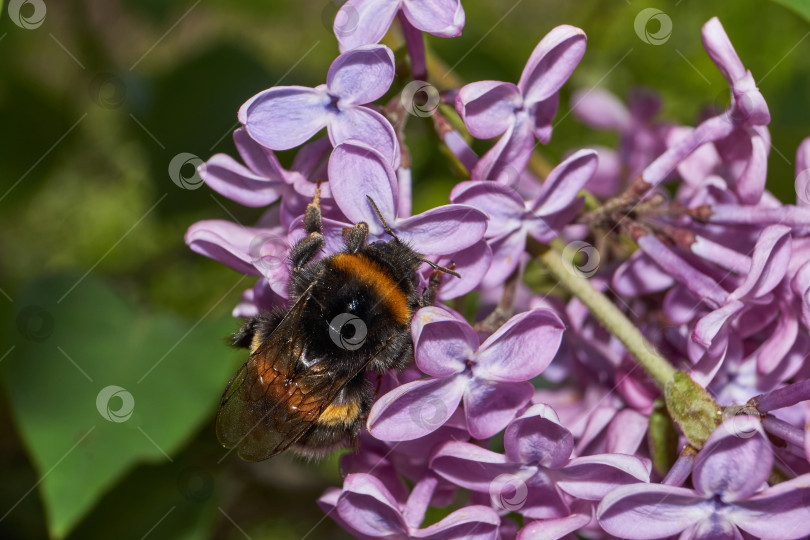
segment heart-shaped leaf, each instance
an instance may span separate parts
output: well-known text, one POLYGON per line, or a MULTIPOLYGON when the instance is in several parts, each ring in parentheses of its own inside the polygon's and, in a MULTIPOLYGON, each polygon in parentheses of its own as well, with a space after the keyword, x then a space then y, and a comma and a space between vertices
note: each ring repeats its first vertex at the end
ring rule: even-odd
POLYGON ((224 312, 214 320, 202 314, 199 320, 186 320, 169 313, 144 313, 118 296, 108 285, 89 277, 77 284, 76 276, 59 276, 35 280, 15 299, 17 327, 6 332, 12 347, 4 361, 13 415, 33 463, 40 476, 37 485, 47 511, 50 535, 63 538, 102 495, 139 461, 166 462, 216 409, 220 394, 238 364, 235 351, 230 351, 221 338, 234 330, 236 323, 224 312))

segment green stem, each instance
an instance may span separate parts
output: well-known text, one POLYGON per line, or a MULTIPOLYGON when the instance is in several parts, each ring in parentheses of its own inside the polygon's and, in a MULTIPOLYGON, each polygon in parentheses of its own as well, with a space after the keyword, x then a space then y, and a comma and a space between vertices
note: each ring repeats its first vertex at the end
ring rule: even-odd
POLYGON ((673 377, 675 370, 670 364, 641 333, 635 325, 604 295, 595 289, 587 279, 568 261, 564 260, 561 253, 562 243, 559 239, 553 241, 550 246, 544 245, 529 238, 528 246, 529 252, 543 263, 559 282, 584 304, 604 328, 617 337, 663 391, 668 381, 673 377))

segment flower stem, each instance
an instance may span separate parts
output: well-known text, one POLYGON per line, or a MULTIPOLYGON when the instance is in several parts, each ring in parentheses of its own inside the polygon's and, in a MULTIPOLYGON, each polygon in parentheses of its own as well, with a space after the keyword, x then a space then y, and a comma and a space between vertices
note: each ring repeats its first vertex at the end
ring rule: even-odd
POLYGON ((600 292, 568 262, 563 260, 561 253, 562 243, 559 239, 553 241, 549 247, 530 238, 527 245, 529 252, 543 263, 560 283, 564 286, 585 305, 604 328, 617 337, 662 390, 675 373, 675 369, 670 364, 640 332, 634 323, 627 318, 607 297, 600 292))

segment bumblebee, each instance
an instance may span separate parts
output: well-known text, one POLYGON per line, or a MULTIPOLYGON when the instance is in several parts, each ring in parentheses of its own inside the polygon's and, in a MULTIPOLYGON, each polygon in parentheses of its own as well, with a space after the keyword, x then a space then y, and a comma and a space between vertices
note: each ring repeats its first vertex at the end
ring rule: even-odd
POLYGON ((442 273, 459 274, 426 260, 397 238, 385 222, 373 201, 368 197, 392 241, 367 243, 368 224, 360 223, 344 231, 344 247, 341 252, 313 261, 324 247, 318 189, 304 216, 305 237, 291 247, 290 309, 285 312, 278 310, 262 313, 246 322, 234 337, 234 345, 250 349, 250 357, 239 369, 224 391, 216 420, 217 437, 224 447, 236 449, 241 458, 248 461, 262 461, 288 449, 307 457, 320 457, 339 447, 355 443, 373 402, 375 392, 367 372, 383 373, 390 369, 401 370, 411 362, 413 350, 410 334, 411 318, 419 308, 433 303, 442 273), (424 262, 434 267, 427 288, 419 294, 417 269, 424 262))

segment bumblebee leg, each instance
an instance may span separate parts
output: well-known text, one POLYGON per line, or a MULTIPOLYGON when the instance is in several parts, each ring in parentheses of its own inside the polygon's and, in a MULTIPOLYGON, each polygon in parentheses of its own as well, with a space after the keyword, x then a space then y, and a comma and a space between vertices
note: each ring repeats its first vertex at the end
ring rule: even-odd
POLYGON ((292 269, 294 273, 300 272, 323 248, 324 242, 322 231, 322 222, 320 206, 320 185, 317 186, 313 202, 307 206, 304 217, 304 226, 307 236, 296 243, 290 251, 290 257, 292 269))
POLYGON ((443 275, 446 273, 441 270, 433 270, 430 275, 428 285, 424 291, 421 300, 421 307, 434 305, 439 287, 441 284, 443 275))
POLYGON ((365 244, 369 229, 367 224, 363 222, 357 224, 352 228, 344 231, 344 239, 347 251, 350 253, 355 254, 359 252, 365 244))

